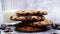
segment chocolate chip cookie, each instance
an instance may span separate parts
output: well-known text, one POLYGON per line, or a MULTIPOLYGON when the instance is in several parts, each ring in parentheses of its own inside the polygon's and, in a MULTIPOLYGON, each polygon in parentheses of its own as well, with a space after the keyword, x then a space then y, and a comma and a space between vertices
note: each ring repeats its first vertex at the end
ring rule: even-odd
POLYGON ((17 32, 18 31, 25 32, 36 32, 43 31, 39 28, 33 27, 26 26, 28 27, 16 27, 17 32))
POLYGON ((19 10, 16 12, 16 14, 21 15, 47 15, 47 12, 42 10, 21 10, 23 11, 19 10))
POLYGON ((46 18, 43 16, 18 16, 20 17, 16 16, 11 16, 10 19, 16 21, 28 21, 26 20, 35 21, 44 20, 46 18))
POLYGON ((45 21, 43 21, 34 22, 27 25, 31 26, 45 26, 52 25, 52 21, 48 20, 44 20, 45 21))

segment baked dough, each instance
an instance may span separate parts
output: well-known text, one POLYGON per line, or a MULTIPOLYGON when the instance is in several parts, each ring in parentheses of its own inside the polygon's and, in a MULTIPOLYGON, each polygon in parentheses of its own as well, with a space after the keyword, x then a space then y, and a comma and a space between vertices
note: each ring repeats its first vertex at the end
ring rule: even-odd
POLYGON ((23 11, 19 10, 16 12, 16 14, 21 15, 47 15, 47 12, 42 10, 21 10, 23 11))
POLYGON ((38 32, 43 31, 39 28, 33 27, 26 26, 28 27, 16 27, 17 32, 18 31, 25 32, 38 32))
POLYGON ((51 26, 52 25, 52 21, 45 19, 47 20, 35 22, 28 24, 30 26, 51 26))
POLYGON ((18 16, 20 17, 16 16, 11 16, 10 19, 16 21, 28 21, 26 20, 35 21, 44 20, 46 18, 43 16, 18 16))
POLYGON ((17 17, 19 16, 12 16, 11 15, 10 20, 19 21, 23 21, 27 20, 27 18, 23 16, 17 17))

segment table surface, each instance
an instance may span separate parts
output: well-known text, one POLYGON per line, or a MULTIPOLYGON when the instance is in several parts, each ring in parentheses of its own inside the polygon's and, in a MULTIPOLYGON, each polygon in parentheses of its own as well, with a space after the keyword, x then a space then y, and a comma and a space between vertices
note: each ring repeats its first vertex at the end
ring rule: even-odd
POLYGON ((12 26, 13 27, 8 27, 11 28, 13 31, 14 32, 4 32, 4 30, 0 30, 1 32, 1 34, 47 34, 56 33, 60 34, 60 30, 53 29, 47 30, 49 31, 40 32, 30 33, 26 33, 14 31, 14 29, 16 28, 12 26))

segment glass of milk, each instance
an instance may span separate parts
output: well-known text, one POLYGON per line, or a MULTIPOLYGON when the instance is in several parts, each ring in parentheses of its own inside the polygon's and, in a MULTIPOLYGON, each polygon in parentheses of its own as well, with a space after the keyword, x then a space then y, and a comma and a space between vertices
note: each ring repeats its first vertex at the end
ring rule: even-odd
POLYGON ((7 11, 3 11, 3 17, 5 24, 13 24, 18 23, 18 21, 14 21, 10 20, 10 17, 14 15, 16 15, 16 13, 14 13, 18 10, 5 10, 7 11))

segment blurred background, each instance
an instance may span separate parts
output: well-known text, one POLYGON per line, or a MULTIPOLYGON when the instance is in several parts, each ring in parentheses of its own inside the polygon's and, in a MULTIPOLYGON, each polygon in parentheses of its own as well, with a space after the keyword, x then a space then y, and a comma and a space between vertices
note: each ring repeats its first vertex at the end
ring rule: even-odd
MULTIPOLYGON (((4 20, 3 15, 2 13, 6 11, 9 12, 10 12, 10 10, 29 10, 33 9, 38 10, 42 9, 47 11, 48 13, 49 14, 45 16, 46 18, 47 19, 48 19, 54 22, 54 23, 58 23, 59 25, 60 21, 60 0, 0 0, 0 23, 4 23, 3 18, 4 20)), ((11 11, 13 12, 15 11, 11 11)), ((7 15, 6 17, 8 17, 7 15)), ((7 13, 6 12, 6 14, 7 14, 7 13)))

